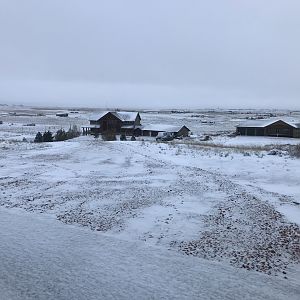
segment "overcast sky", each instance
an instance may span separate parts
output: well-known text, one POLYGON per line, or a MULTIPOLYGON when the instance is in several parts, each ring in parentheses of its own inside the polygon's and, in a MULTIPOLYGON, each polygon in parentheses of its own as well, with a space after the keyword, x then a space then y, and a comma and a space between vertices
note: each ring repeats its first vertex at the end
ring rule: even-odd
POLYGON ((0 0, 0 103, 15 103, 48 105, 70 105, 104 107, 162 107, 197 108, 220 107, 259 107, 300 109, 300 0, 125 0, 0 0))

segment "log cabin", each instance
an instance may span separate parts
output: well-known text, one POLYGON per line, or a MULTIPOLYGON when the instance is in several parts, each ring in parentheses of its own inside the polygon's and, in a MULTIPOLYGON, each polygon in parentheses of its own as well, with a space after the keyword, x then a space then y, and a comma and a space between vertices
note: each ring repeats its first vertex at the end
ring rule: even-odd
POLYGON ((101 134, 108 131, 112 132, 116 134, 126 133, 128 135, 132 135, 135 129, 141 125, 141 118, 139 112, 128 112, 114 111, 111 111, 100 114, 94 115, 90 117, 90 125, 82 127, 84 135, 89 134, 101 134))
POLYGON ((83 135, 93 134, 91 135, 101 134, 107 132, 111 132, 115 134, 123 134, 127 136, 148 136, 155 137, 161 132, 166 132, 171 133, 175 136, 180 137, 187 137, 191 131, 185 126, 177 126, 161 124, 141 126, 141 118, 139 112, 128 112, 114 111, 110 111, 101 114, 97 114, 90 117, 90 125, 82 127, 83 131, 83 135))

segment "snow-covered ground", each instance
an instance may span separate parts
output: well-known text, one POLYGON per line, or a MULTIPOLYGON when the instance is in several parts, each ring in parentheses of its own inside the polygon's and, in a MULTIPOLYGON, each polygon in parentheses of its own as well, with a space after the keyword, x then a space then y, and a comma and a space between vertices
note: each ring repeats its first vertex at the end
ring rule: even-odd
MULTIPOLYGON (((299 246, 300 204, 300 159, 293 158, 287 154, 271 155, 262 149, 248 149, 253 145, 273 145, 283 140, 290 144, 289 139, 267 139, 250 144, 251 138, 215 138, 218 147, 190 143, 157 143, 153 140, 130 142, 105 142, 88 136, 62 142, 35 144, 22 141, 21 125, 4 125, 0 142, 0 240, 2 260, 8 262, 1 268, 0 287, 13 299, 31 299, 38 295, 43 299, 65 299, 69 291, 71 299, 82 299, 85 292, 93 300, 97 294, 107 298, 140 298, 177 298, 236 299, 244 298, 253 299, 296 299, 300 291, 299 271, 300 253, 299 246), (232 145, 246 146, 246 151, 228 147, 232 145), (47 260, 55 263, 49 267, 47 260), (33 285, 38 279, 40 284, 33 285), (11 138, 14 134, 20 138, 11 138)), ((55 116, 43 119, 55 126, 55 116)), ((59 120, 63 128, 69 126, 66 121, 59 120)), ((27 135, 32 138, 34 129, 27 135)))
POLYGON ((21 211, 13 209, 7 210, 0 207, 0 286, 1 292, 0 299, 7 300, 29 300, 33 299, 46 300, 53 299, 57 300, 108 299, 236 299, 276 300, 281 299, 296 300, 299 290, 296 282, 253 272, 242 270, 237 270, 230 266, 193 257, 184 256, 177 253, 170 254, 168 250, 161 248, 147 246, 141 243, 121 240, 77 227, 64 225, 46 215, 26 214, 21 211))
POLYGON ((275 145, 273 146, 282 145, 295 145, 300 144, 300 143, 299 139, 294 138, 268 137, 261 137, 255 136, 257 137, 251 136, 253 137, 245 136, 229 137, 223 136, 213 137, 212 143, 217 144, 215 145, 234 146, 247 146, 260 147, 270 145, 275 145))

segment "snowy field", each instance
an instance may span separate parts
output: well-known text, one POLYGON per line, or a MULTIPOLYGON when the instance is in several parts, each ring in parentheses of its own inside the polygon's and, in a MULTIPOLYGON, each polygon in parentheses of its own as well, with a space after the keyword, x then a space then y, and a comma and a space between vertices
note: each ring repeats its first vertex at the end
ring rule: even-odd
POLYGON ((45 300, 53 299, 58 300, 71 300, 128 299, 210 299, 222 300, 226 299, 267 300, 287 299, 296 300, 299 292, 297 283, 259 273, 236 269, 227 265, 194 257, 189 257, 174 253, 170 254, 168 250, 156 247, 150 247, 138 242, 125 241, 73 226, 66 226, 45 215, 38 215, 34 213, 27 214, 18 210, 7 210, 0 207, 0 226, 1 230, 0 241, 0 278, 1 300, 30 300, 34 299, 45 300))
MULTIPOLYGON (((207 146, 183 141, 179 143, 157 143, 153 140, 130 142, 104 142, 89 136, 62 142, 35 144, 30 142, 38 130, 54 130, 87 123, 89 111, 81 111, 67 118, 55 117, 55 111, 39 110, 42 115, 36 116, 37 110, 30 110, 31 116, 7 114, 14 108, 5 107, 2 112, 0 130, 0 245, 1 261, 7 261, 0 268, 0 286, 7 299, 84 299, 82 292, 90 299, 97 299, 97 293, 106 298, 147 299, 151 298, 192 299, 296 299, 300 292, 300 251, 299 247, 300 225, 300 160, 283 151, 280 155, 268 155, 268 150, 252 148, 248 146, 282 145, 299 143, 296 139, 256 138, 231 138, 226 135, 235 129, 232 113, 192 112, 174 114, 147 112, 142 113, 143 122, 175 124, 179 122, 188 126, 197 135, 211 134, 213 138, 207 146), (223 120, 224 124, 213 125, 199 122, 199 118, 223 120), (74 286, 67 290, 63 282, 69 285, 74 281, 74 286), (36 126, 23 126, 34 122, 36 126), (60 259, 66 263, 59 266, 60 259), (47 262, 54 262, 52 268, 47 262)), ((19 113, 24 110, 13 109, 19 113)))

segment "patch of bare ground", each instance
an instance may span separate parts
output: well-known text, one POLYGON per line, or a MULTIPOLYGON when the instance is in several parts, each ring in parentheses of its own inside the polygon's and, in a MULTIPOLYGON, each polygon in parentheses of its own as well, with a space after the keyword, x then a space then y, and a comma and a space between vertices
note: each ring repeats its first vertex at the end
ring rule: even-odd
POLYGON ((296 145, 284 144, 252 145, 226 145, 219 143, 215 143, 208 141, 179 140, 175 140, 167 143, 171 146, 175 147, 179 145, 186 145, 189 149, 196 150, 207 150, 212 151, 210 150, 221 151, 228 151, 236 153, 257 153, 264 152, 275 151, 273 155, 280 155, 287 154, 291 156, 291 157, 300 158, 300 144, 296 145))
MULTIPOLYGON (((156 203, 160 203, 160 199, 164 196, 157 196, 158 192, 156 188, 149 188, 145 186, 137 187, 130 189, 120 188, 109 191, 102 191, 99 189, 96 191, 88 192, 88 191, 81 195, 77 193, 73 195, 64 195, 64 203, 77 202, 64 212, 58 212, 57 218, 61 221, 67 224, 72 224, 76 223, 90 228, 93 230, 102 231, 104 232, 112 229, 121 230, 126 222, 126 219, 135 217, 142 208, 148 207, 156 203)), ((101 185, 102 188, 109 186, 112 182, 106 182, 101 185)))
POLYGON ((220 190, 225 190, 230 193, 226 200, 215 207, 211 214, 205 217, 205 228, 199 234, 199 239, 172 243, 172 246, 178 247, 178 250, 186 254, 219 261, 226 260, 234 266, 249 270, 253 270, 271 275, 276 275, 281 274, 286 277, 289 264, 300 263, 300 229, 298 225, 290 223, 278 212, 269 204, 252 195, 247 193, 240 187, 225 179, 219 179, 220 190))

